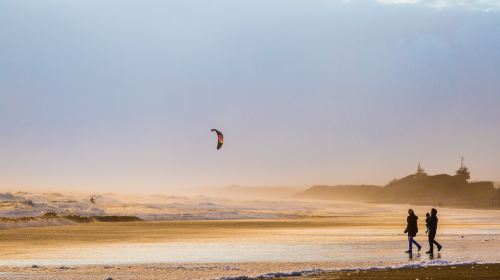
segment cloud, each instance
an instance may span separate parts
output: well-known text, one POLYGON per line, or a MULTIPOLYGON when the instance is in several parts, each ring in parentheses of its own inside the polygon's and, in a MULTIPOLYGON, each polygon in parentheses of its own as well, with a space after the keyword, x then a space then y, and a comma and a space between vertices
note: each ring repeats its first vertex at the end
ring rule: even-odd
POLYGON ((458 7, 468 8, 476 10, 487 11, 500 11, 500 0, 377 0, 375 1, 381 4, 401 4, 399 5, 408 4, 418 4, 432 7, 441 9, 445 8, 458 7))

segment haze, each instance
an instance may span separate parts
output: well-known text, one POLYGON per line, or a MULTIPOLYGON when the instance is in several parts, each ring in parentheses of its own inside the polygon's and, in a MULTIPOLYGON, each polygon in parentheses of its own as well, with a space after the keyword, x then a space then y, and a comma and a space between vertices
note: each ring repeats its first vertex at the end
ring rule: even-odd
POLYGON ((414 171, 420 160, 428 173, 452 173, 459 165, 461 156, 465 156, 473 180, 499 180, 500 106, 500 1, 217 1, 7 1, 0 2, 0 189, 132 192, 158 192, 202 186, 222 186, 233 184, 266 186, 358 183, 381 184, 414 171), (210 128, 218 128, 225 133, 226 143, 222 150, 215 150, 216 140, 210 128))

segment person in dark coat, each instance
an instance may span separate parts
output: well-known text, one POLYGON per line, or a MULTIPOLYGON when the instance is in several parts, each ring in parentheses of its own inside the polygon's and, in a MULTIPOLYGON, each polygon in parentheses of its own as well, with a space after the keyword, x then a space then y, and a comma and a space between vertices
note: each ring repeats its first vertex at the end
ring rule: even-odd
POLYGON ((430 248, 428 252, 425 253, 429 254, 433 254, 433 247, 434 243, 437 246, 438 252, 442 249, 442 247, 435 239, 436 234, 437 230, 438 220, 437 215, 437 211, 434 207, 431 211, 431 215, 429 221, 429 227, 428 238, 429 246, 430 248))
POLYGON ((418 232, 418 228, 417 223, 418 218, 414 213, 413 209, 409 209, 408 212, 407 222, 407 226, 404 232, 408 234, 409 248, 409 250, 405 252, 408 253, 412 253, 412 244, 415 244, 417 247, 419 252, 421 249, 421 245, 417 242, 414 239, 414 238, 418 232))

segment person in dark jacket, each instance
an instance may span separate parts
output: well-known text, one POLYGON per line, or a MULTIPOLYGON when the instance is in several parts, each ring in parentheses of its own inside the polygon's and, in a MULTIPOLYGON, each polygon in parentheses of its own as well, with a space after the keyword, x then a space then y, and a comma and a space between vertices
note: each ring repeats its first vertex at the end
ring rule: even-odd
POLYGON ((417 242, 414 239, 418 231, 418 229, 417 222, 418 218, 414 213, 413 209, 409 209, 408 212, 407 222, 407 226, 404 232, 408 234, 409 248, 409 250, 405 252, 408 253, 412 253, 412 244, 415 244, 417 247, 419 252, 421 249, 421 245, 417 242))
POLYGON ((436 234, 437 230, 438 220, 437 215, 437 211, 434 207, 431 211, 431 215, 429 219, 429 227, 428 238, 429 246, 430 248, 428 252, 425 253, 429 254, 433 254, 433 247, 434 243, 437 246, 438 252, 442 249, 442 247, 435 239, 436 234))

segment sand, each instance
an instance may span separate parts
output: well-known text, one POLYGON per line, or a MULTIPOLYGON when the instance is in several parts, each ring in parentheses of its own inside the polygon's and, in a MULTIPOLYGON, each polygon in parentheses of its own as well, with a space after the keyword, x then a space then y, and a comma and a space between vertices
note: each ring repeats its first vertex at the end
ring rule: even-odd
POLYGON ((435 266, 410 269, 386 269, 374 271, 358 271, 322 273, 318 275, 297 277, 293 277, 287 278, 293 280, 325 280, 329 279, 348 280, 360 279, 367 280, 376 280, 380 279, 389 280, 403 280, 407 279, 416 280, 443 279, 458 280, 462 279, 475 280, 495 280, 500 279, 500 264, 478 264, 474 265, 435 266))
POLYGON ((222 277, 234 277, 243 275, 252 276, 258 276, 273 271, 292 271, 298 269, 310 269, 312 264, 308 263, 227 263, 219 264, 210 263, 208 264, 154 264, 132 265, 119 265, 85 266, 35 267, 4 267, 0 268, 0 279, 79 279, 83 280, 98 279, 106 279, 110 277, 113 279, 167 279, 176 280, 199 279, 219 279, 222 277))
MULTIPOLYGON (((222 264, 159 264, 137 265, 107 266, 45 267, 32 267, 0 268, 0 279, 80 279, 84 280, 97 279, 170 279, 174 280, 181 279, 221 279, 225 277, 236 277, 244 275, 256 278, 272 271, 291 271, 298 268, 306 269, 313 269, 312 264, 308 263, 299 264, 295 263, 226 263, 222 264)), ((374 270, 338 271, 318 273, 296 277, 292 276, 284 277, 291 280, 364 279, 370 280, 381 279, 391 280, 402 279, 420 280, 429 279, 476 279, 486 280, 500 279, 500 264, 469 264, 463 265, 434 266, 415 268, 383 269, 374 270)), ((271 278, 265 279, 283 279, 283 277, 271 278)))
POLYGON ((354 227, 369 226, 377 227, 398 226, 400 224, 378 221, 361 217, 331 217, 328 218, 294 219, 287 220, 281 219, 255 220, 176 221, 154 222, 92 223, 72 225, 20 228, 0 230, 0 248, 2 248, 2 255, 0 259, 9 256, 14 257, 20 255, 24 255, 48 248, 55 248, 78 244, 83 246, 87 245, 121 243, 149 243, 189 241, 202 242, 227 241, 236 242, 246 242, 251 239, 257 242, 266 242, 276 238, 276 234, 284 231, 300 229, 343 227, 350 226, 354 227))
MULTIPOLYGON (((0 229, 0 279, 123 279, 219 279, 223 277, 249 276, 254 277, 270 273, 308 271, 316 269, 337 271, 302 277, 297 279, 384 279, 397 275, 401 279, 458 279, 470 272, 478 279, 498 279, 499 265, 481 266, 461 266, 456 264, 471 261, 500 263, 500 231, 496 212, 487 212, 444 210, 438 238, 446 246, 441 255, 436 255, 437 264, 451 264, 440 269, 436 268, 385 270, 361 272, 338 272, 342 269, 395 266, 407 264, 426 265, 433 260, 423 253, 410 258, 405 253, 404 218, 394 215, 352 215, 304 218, 300 219, 230 220, 97 223, 27 228, 0 229)), ((417 238, 425 246, 425 236, 421 233, 417 238)))

